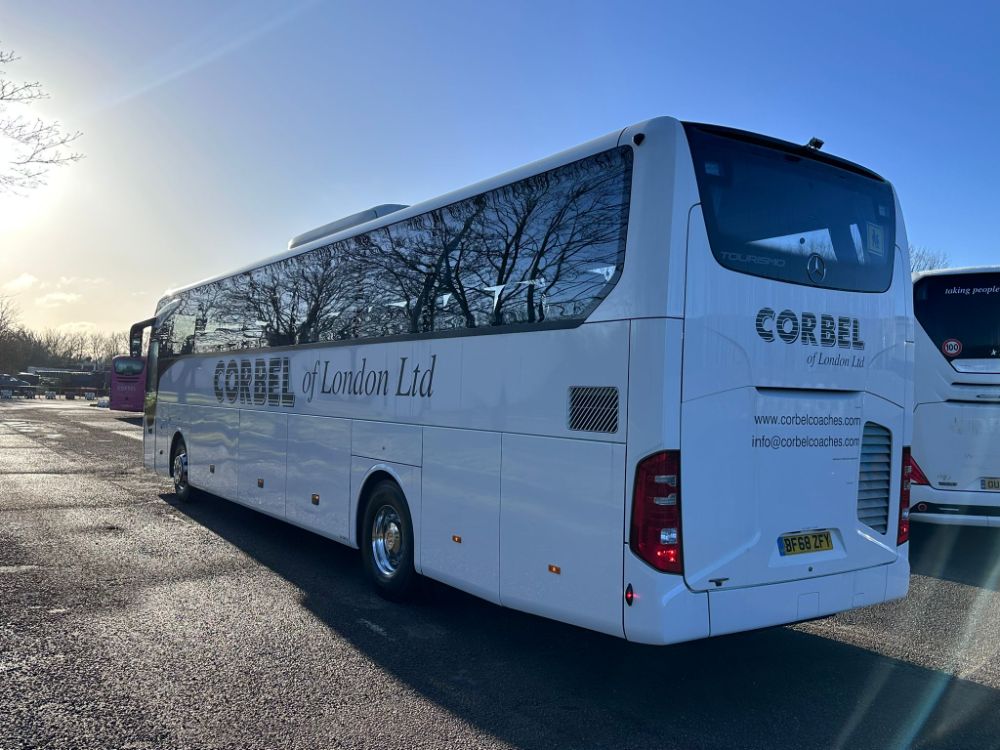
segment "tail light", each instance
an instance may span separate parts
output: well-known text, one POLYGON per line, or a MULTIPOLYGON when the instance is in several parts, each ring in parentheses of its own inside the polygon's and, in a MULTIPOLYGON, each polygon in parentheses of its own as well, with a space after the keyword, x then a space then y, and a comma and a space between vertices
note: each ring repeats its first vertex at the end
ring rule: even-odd
POLYGON ((637 468, 633 499, 630 540, 630 549, 647 563, 660 571, 679 574, 683 572, 682 548, 680 463, 680 451, 664 451, 647 457, 640 462, 637 468))
MULTIPOLYGON (((902 476, 900 493, 899 518, 897 541, 897 545, 901 545, 908 541, 910 522, 909 518, 910 488, 914 464, 912 460, 910 447, 904 445, 902 459, 902 476)), ((917 467, 917 471, 923 476, 921 471, 917 467)))
POLYGON ((929 485, 929 482, 926 476, 919 466, 915 459, 908 452, 903 455, 909 455, 909 461, 910 473, 909 477, 910 481, 910 485, 929 485))

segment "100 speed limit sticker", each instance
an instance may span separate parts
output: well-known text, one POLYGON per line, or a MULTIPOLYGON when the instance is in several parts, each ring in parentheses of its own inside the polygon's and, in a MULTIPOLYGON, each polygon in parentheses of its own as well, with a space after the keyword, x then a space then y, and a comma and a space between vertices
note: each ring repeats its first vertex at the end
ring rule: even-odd
POLYGON ((944 341, 941 346, 941 349, 944 354, 949 357, 956 357, 962 352, 962 344, 958 339, 950 338, 944 341))

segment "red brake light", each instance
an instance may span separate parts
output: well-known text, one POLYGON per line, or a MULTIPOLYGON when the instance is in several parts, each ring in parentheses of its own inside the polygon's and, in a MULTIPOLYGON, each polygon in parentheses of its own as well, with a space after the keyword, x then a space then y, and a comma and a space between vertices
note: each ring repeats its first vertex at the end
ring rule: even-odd
POLYGON ((911 457, 911 450, 909 446, 903 446, 902 459, 902 473, 900 495, 898 532, 897 539, 897 545, 901 545, 908 541, 910 523, 909 516, 910 494, 910 487, 914 464, 911 457))
POLYGON ((924 473, 921 469, 912 455, 908 453, 904 455, 909 455, 910 477, 910 485, 929 485, 929 482, 924 473))
POLYGON ((647 457, 640 462, 636 471, 631 522, 630 549, 647 563, 661 571, 679 574, 683 572, 681 515, 680 451, 664 451, 647 457))

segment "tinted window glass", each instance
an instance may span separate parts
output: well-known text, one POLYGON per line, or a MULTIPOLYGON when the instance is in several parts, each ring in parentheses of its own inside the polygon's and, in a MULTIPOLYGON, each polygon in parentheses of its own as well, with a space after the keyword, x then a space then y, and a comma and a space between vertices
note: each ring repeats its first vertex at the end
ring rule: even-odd
POLYGON ((895 209, 889 184, 818 160, 750 142, 728 137, 688 124, 686 130, 692 153, 712 253, 723 266, 741 272, 784 281, 852 291, 882 292, 891 285, 895 240, 895 209))
POLYGON ((259 326, 255 316, 232 303, 231 290, 238 283, 237 278, 231 278, 200 287, 185 294, 185 302, 177 313, 190 320, 189 329, 194 337, 192 350, 199 353, 225 351, 256 346, 260 333, 259 326))
POLYGON ((114 370, 117 375, 128 376, 135 376, 141 374, 144 368, 144 361, 141 359, 115 359, 113 363, 114 370))
POLYGON ((161 355, 210 352, 469 329, 583 320, 615 284, 623 262, 631 185, 632 153, 628 147, 602 153, 405 221, 184 292, 177 310, 158 329, 161 355))
POLYGON ((163 298, 157 306, 157 319, 152 332, 151 341, 158 341, 158 351, 161 356, 168 357, 180 353, 180 346, 178 345, 175 351, 175 343, 173 333, 173 321, 171 316, 160 319, 162 312, 173 300, 173 298, 163 298))
POLYGON ((451 228, 455 250, 448 257, 456 267, 446 267, 438 287, 443 296, 449 294, 462 315, 451 323, 469 327, 584 319, 602 297, 618 271, 624 250, 631 168, 631 150, 622 149, 593 157, 488 193, 470 205, 452 206, 443 217, 451 228))
POLYGON ((997 360, 996 366, 1000 367, 1000 273, 980 273, 931 276, 922 278, 914 285, 914 312, 919 323, 933 343, 950 360, 997 360))

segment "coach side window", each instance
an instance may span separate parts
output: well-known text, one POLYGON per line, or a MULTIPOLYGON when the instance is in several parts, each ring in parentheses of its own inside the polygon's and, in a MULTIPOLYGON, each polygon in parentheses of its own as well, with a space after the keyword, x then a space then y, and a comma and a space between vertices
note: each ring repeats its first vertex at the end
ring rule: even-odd
POLYGON ((614 285, 623 260, 631 184, 632 154, 629 147, 608 151, 394 224, 184 292, 183 313, 162 342, 174 354, 274 347, 329 341, 382 338, 408 334, 535 324, 584 319, 614 285))
POLYGON ((610 288, 622 263, 628 215, 632 158, 630 149, 623 148, 599 154, 388 227, 388 237, 381 237, 365 261, 373 272, 363 278, 366 298, 375 306, 372 312, 386 319, 372 334, 416 333, 584 318, 610 288))
POLYGON ((192 329, 195 337, 194 350, 199 353, 224 351, 255 346, 256 342, 246 340, 242 333, 242 318, 231 314, 226 304, 225 293, 229 280, 225 280, 201 286, 184 293, 185 299, 185 313, 193 319, 192 329))
POLYGON ((621 149, 593 156, 485 194, 483 208, 470 234, 462 238, 461 247, 476 257, 464 270, 464 287, 475 292, 478 325, 500 325, 584 318, 604 294, 622 261, 627 223, 631 166, 631 149, 621 149))

